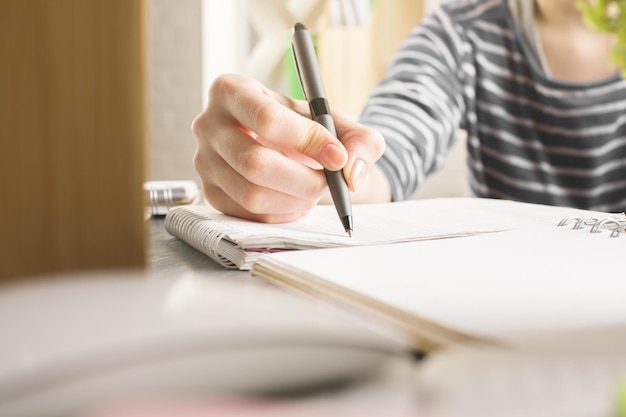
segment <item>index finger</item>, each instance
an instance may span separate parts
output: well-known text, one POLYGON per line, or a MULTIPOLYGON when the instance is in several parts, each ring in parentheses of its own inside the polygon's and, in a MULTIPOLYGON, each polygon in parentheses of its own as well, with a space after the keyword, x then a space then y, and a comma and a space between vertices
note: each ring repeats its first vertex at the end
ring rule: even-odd
POLYGON ((238 124, 271 142, 275 142, 281 146, 289 148, 316 161, 329 170, 338 170, 343 168, 347 161, 347 152, 339 140, 320 124, 315 122, 293 109, 284 105, 275 97, 273 93, 256 80, 250 79, 233 79, 225 76, 217 79, 212 88, 212 98, 221 100, 222 105, 227 115, 233 118, 238 124))

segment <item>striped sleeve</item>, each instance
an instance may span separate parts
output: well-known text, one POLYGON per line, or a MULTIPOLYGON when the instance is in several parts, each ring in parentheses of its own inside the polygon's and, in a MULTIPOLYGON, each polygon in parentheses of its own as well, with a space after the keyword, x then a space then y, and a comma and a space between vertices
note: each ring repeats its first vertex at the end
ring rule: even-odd
POLYGON ((470 84, 466 79, 471 73, 466 73, 467 67, 463 65, 463 51, 464 45, 446 14, 439 12, 426 17, 409 35, 401 47, 385 78, 372 93, 361 115, 361 122, 378 130, 386 138, 386 154, 377 162, 390 181, 393 201, 409 199, 427 176, 443 166, 448 150, 455 140, 457 131, 466 112, 462 86, 470 84))

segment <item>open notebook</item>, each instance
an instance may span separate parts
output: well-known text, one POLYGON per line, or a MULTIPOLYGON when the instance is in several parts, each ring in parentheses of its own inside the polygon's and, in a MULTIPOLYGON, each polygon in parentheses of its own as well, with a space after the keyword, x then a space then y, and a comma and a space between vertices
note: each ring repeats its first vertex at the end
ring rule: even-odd
POLYGON ((358 205, 353 206, 354 228, 353 238, 347 237, 338 219, 334 206, 316 206, 307 217, 294 222, 283 224, 262 224, 227 216, 217 212, 209 206, 196 205, 173 208, 165 219, 165 226, 167 231, 226 267, 248 270, 254 261, 264 253, 295 249, 305 249, 373 245, 463 236, 535 226, 550 225, 567 216, 602 214, 579 210, 492 199, 466 198, 443 198, 382 204, 358 205))
POLYGON ((579 348, 588 347, 626 351, 626 271, 623 260, 626 249, 626 224, 623 213, 616 225, 598 228, 597 233, 590 233, 593 226, 572 229, 578 222, 575 218, 570 224, 560 227, 555 224, 460 238, 410 242, 386 245, 285 252, 263 256, 252 267, 252 274, 312 296, 319 297, 366 311, 395 324, 408 332, 417 348, 428 351, 438 347, 465 342, 486 341, 498 344, 528 345, 579 348), (614 226, 623 231, 618 235, 613 232, 614 226))

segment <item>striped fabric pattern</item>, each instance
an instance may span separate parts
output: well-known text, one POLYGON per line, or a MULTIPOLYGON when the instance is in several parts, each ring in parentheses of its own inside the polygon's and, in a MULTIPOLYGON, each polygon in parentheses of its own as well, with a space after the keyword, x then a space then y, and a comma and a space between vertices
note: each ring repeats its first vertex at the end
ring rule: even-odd
POLYGON ((442 167, 449 147, 454 143, 459 127, 468 132, 468 168, 471 190, 476 196, 508 199, 544 204, 608 211, 626 211, 626 81, 619 75, 590 83, 573 83, 556 80, 546 75, 531 47, 517 29, 507 7, 507 0, 455 0, 445 3, 413 30, 404 43, 384 80, 374 90, 361 115, 361 122, 380 131, 386 139, 387 148, 379 163, 391 183, 394 201, 411 198, 427 175, 442 167))

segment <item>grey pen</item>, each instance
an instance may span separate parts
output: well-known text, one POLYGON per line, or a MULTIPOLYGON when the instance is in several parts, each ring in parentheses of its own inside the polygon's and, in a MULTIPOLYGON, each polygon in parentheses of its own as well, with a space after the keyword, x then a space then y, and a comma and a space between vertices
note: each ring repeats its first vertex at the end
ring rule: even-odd
MULTIPOLYGON (((309 105, 312 118, 331 132, 335 137, 337 136, 334 123, 330 113, 330 109, 321 76, 312 38, 310 33, 304 24, 296 23, 294 27, 292 45, 292 49, 301 86, 309 105)), ((346 233, 351 237, 353 229, 352 211, 349 190, 342 171, 332 171, 325 169, 325 174, 333 202, 346 233)))

